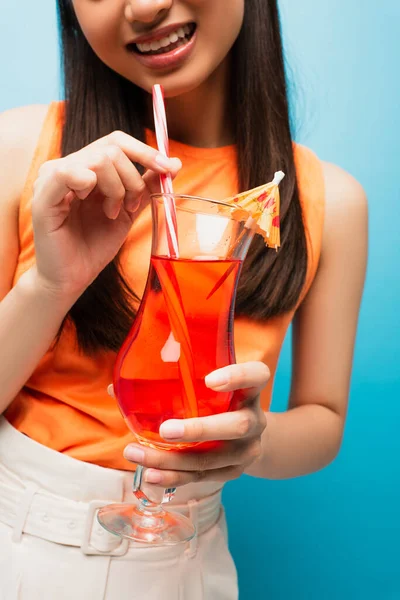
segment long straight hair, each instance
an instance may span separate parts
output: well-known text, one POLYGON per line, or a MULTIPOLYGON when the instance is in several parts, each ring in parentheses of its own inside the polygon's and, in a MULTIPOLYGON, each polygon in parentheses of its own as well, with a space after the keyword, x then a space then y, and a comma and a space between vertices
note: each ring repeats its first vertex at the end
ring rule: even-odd
MULTIPOLYGON (((297 183, 292 141, 287 86, 279 14, 277 0, 246 0, 243 26, 231 52, 232 67, 229 93, 232 113, 233 133, 238 155, 238 171, 240 191, 252 188, 271 180, 275 171, 282 170, 287 174, 281 185, 281 249, 277 252, 266 248, 261 238, 254 240, 243 268, 237 292, 236 315, 265 320, 295 308, 304 285, 307 269, 307 247, 297 183)), ((146 93, 106 66, 91 49, 78 23, 70 0, 58 0, 58 6, 63 62, 63 76, 65 95, 65 117, 61 151, 63 156, 74 152, 114 130, 122 130, 143 141, 145 136, 146 93)), ((125 338, 135 317, 132 299, 138 299, 121 275, 118 255, 100 274, 77 301, 67 316, 75 325, 79 347, 88 353, 104 350, 117 351, 125 338)))

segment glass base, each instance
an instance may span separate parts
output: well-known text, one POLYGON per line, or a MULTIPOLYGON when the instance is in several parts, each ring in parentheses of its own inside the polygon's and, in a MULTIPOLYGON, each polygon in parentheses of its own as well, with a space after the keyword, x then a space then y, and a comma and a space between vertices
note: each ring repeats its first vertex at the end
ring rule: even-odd
POLYGON ((161 546, 181 544, 190 541, 196 534, 195 527, 187 517, 163 509, 159 507, 151 508, 127 504, 112 504, 101 508, 98 512, 97 518, 100 524, 109 532, 118 536, 142 543, 161 546))

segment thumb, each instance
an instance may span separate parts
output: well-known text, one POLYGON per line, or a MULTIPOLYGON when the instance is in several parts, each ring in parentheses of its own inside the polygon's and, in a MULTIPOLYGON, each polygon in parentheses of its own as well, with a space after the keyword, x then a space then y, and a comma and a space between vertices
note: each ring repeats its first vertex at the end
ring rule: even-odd
MULTIPOLYGON (((160 185, 160 174, 151 170, 149 170, 143 175, 143 179, 150 194, 157 194, 161 192, 160 185)), ((174 158, 174 167, 170 173, 173 180, 182 168, 182 164, 179 158, 174 158)))

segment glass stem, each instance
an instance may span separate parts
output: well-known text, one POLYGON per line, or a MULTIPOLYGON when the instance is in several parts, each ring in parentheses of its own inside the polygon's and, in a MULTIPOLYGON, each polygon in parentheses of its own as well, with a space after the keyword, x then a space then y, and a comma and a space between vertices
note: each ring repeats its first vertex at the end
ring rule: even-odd
POLYGON ((170 502, 173 498, 176 492, 176 488, 169 488, 165 489, 161 502, 157 502, 150 499, 144 491, 143 488, 143 484, 144 482, 143 477, 145 469, 142 465, 137 465, 134 475, 133 482, 133 492, 136 497, 139 501, 144 507, 162 510, 161 505, 170 502))

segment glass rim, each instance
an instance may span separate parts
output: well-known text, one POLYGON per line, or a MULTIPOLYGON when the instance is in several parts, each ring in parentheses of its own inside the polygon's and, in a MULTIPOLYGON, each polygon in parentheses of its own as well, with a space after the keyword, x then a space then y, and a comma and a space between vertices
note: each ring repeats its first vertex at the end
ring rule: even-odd
POLYGON ((165 193, 159 192, 161 193, 154 193, 150 195, 150 199, 154 199, 166 197, 174 199, 176 198, 180 198, 188 200, 193 200, 205 202, 219 205, 231 209, 235 207, 223 201, 213 199, 199 196, 195 196, 186 194, 172 193, 165 193))

